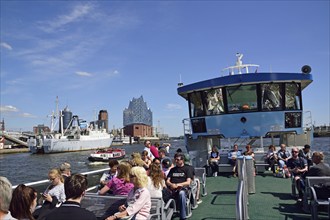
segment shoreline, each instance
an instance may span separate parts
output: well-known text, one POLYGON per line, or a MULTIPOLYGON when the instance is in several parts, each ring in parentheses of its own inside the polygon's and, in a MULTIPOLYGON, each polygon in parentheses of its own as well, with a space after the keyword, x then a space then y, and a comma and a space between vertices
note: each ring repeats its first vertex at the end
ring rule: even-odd
POLYGON ((29 150, 29 148, 14 148, 10 149, 0 149, 0 155, 3 154, 7 154, 22 153, 27 153, 31 152, 29 150))

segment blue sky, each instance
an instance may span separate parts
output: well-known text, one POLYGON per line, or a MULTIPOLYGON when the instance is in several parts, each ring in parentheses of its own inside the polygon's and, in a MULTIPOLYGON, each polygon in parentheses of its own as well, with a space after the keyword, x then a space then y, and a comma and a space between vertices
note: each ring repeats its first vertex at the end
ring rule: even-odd
POLYGON ((4 117, 7 130, 30 130, 37 124, 49 125, 50 120, 47 116, 55 109, 55 98, 59 96, 59 106, 62 110, 67 105, 76 114, 89 121, 95 119, 95 112, 105 108, 109 114, 109 127, 119 128, 123 127, 123 111, 133 97, 137 98, 142 95, 153 113, 153 125, 162 127, 164 132, 172 136, 183 135, 182 119, 188 117, 187 102, 177 94, 177 84, 181 77, 184 85, 222 75, 221 69, 234 64, 236 51, 244 54, 243 63, 260 64, 259 72, 300 72, 301 67, 306 64, 311 65, 314 82, 303 91, 303 99, 304 110, 312 111, 314 122, 318 125, 329 124, 330 107, 329 86, 329 1, 323 1, 78 1, 1 1, 1 121, 4 117))

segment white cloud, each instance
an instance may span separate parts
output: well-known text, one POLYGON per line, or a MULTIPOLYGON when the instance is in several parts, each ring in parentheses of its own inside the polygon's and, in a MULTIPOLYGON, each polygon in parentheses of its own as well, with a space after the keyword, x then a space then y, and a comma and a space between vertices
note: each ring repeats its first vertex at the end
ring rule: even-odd
POLYGON ((7 43, 3 42, 2 43, 1 41, 0 46, 8 50, 12 50, 13 49, 12 46, 7 43))
POLYGON ((0 106, 0 112, 5 112, 3 113, 8 112, 18 112, 19 111, 16 107, 9 105, 5 106, 0 106))
POLYGON ((93 74, 86 72, 78 71, 74 73, 78 75, 80 76, 89 77, 91 77, 93 74))
POLYGON ((29 113, 23 113, 19 115, 22 117, 27 118, 35 118, 37 117, 29 113))
POLYGON ((94 7, 90 4, 87 4, 83 5, 78 5, 75 7, 73 9, 69 14, 63 15, 58 16, 55 20, 47 22, 40 28, 46 32, 52 32, 60 29, 64 26, 74 22, 78 21, 84 17, 84 16, 89 14, 93 8, 94 7))
POLYGON ((178 104, 174 104, 170 103, 166 105, 166 109, 171 111, 178 110, 182 109, 181 105, 178 104))

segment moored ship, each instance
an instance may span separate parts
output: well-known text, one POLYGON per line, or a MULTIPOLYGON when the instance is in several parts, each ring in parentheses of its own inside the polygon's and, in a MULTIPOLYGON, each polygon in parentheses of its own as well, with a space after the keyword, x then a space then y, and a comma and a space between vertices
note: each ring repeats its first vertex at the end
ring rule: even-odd
POLYGON ((59 131, 54 133, 54 131, 44 135, 40 135, 35 138, 30 138, 28 143, 31 153, 54 153, 67 152, 89 150, 107 148, 111 145, 113 138, 106 130, 102 125, 97 124, 97 121, 90 123, 89 124, 82 120, 80 120, 78 116, 74 115, 66 108, 62 111, 60 111, 59 120, 59 131))

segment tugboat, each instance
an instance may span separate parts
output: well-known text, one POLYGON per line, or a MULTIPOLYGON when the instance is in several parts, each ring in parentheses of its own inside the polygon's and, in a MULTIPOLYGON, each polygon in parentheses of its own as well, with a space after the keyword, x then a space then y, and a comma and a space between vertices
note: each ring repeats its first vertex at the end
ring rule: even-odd
POLYGON ((107 162, 112 159, 118 159, 116 160, 122 159, 124 158, 126 154, 124 149, 114 148, 110 148, 106 149, 100 149, 90 154, 90 155, 88 158, 89 161, 94 162, 98 161, 99 162, 107 162))

